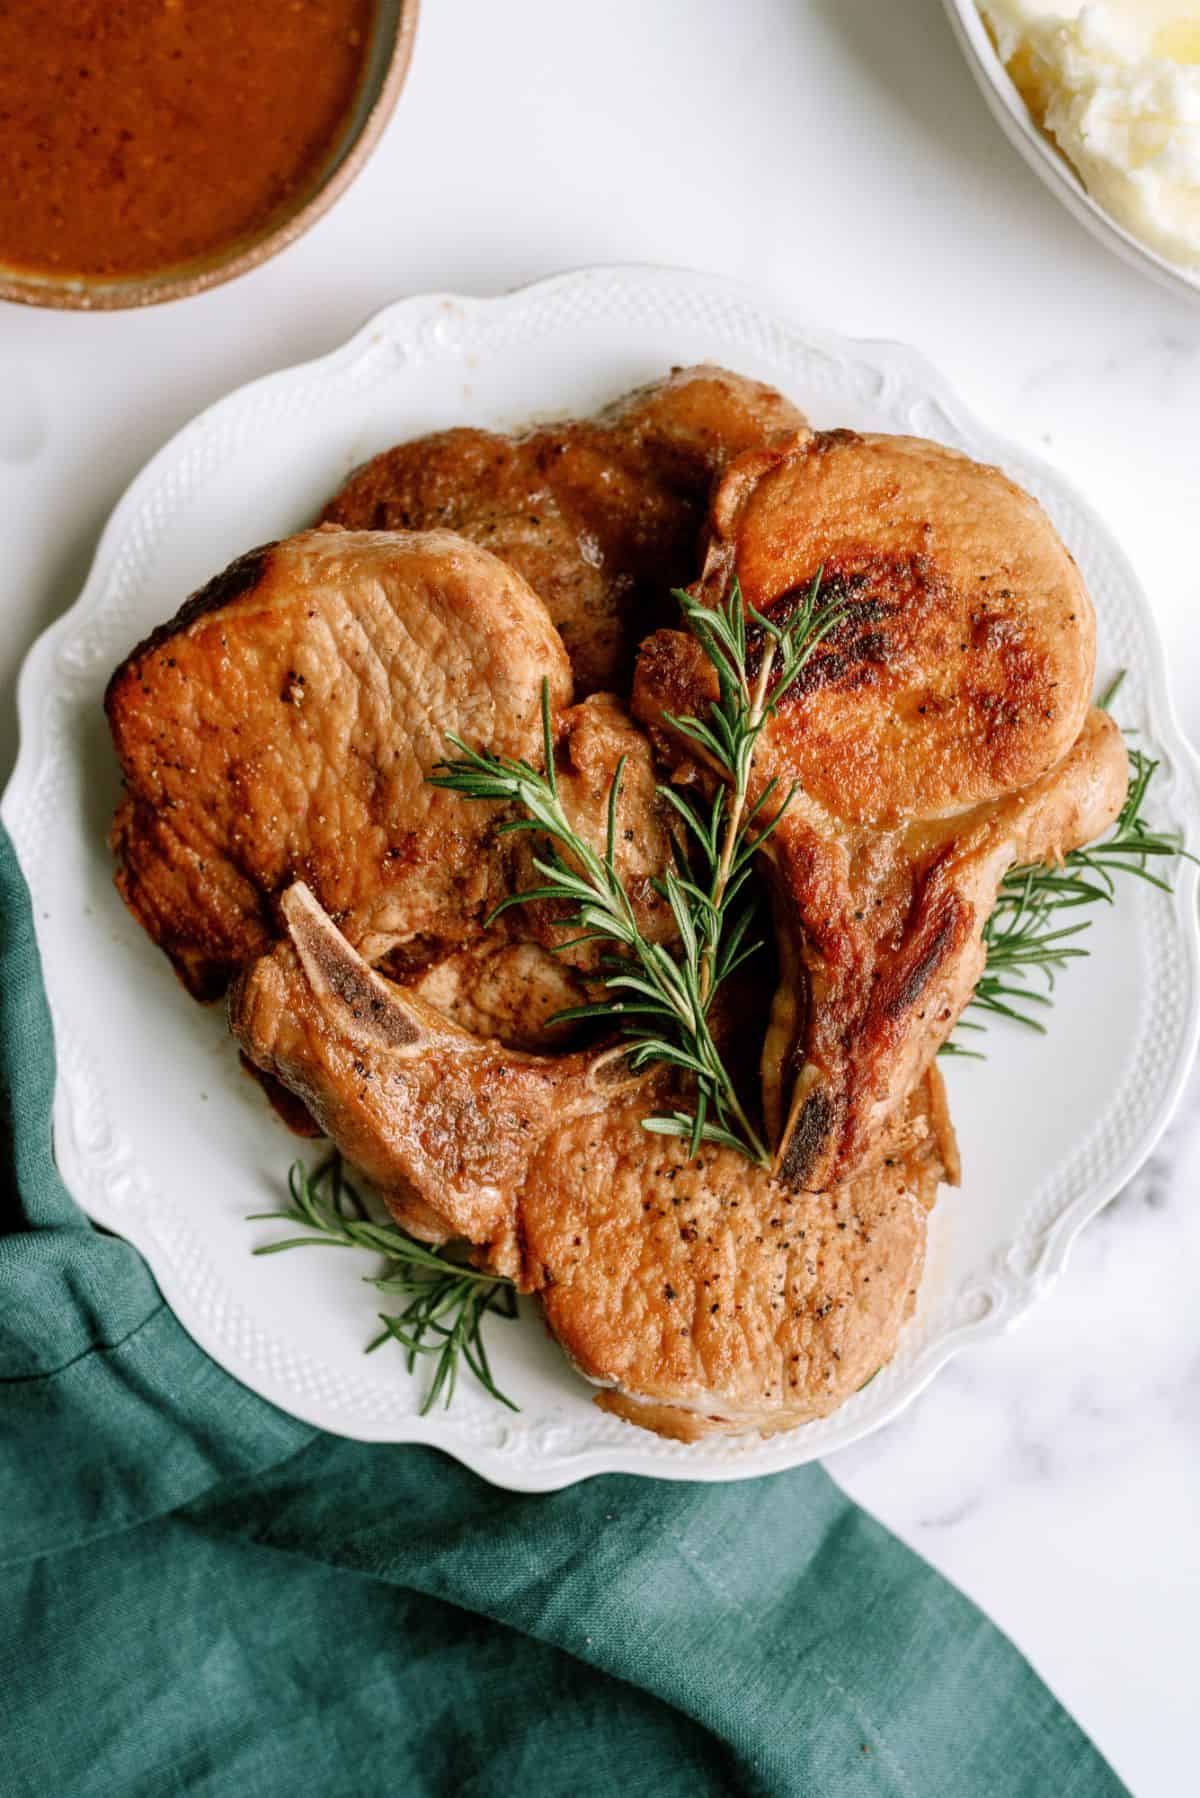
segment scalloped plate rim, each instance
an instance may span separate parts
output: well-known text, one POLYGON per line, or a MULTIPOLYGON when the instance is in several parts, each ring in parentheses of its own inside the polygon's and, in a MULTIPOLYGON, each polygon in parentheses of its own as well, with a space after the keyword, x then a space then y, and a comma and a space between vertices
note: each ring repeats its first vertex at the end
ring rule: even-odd
MULTIPOLYGON (((134 478, 109 517, 78 600, 42 633, 25 658, 18 684, 19 752, 0 811, 19 847, 19 807, 44 760, 51 685, 39 678, 77 626, 94 612, 131 520, 169 464, 223 412, 228 414, 310 375, 352 365, 378 341, 394 337, 400 321, 431 316, 447 303, 469 314, 515 306, 565 287, 617 282, 702 289, 741 299, 766 316, 780 319, 808 345, 841 361, 852 357, 892 378, 899 375, 941 407, 949 419, 989 453, 1039 471, 1097 530, 1136 607, 1146 654, 1147 700, 1157 744, 1169 753, 1177 779, 1200 811, 1200 762, 1178 723, 1168 686, 1165 654, 1148 601, 1124 552, 1086 501, 1060 471, 984 426, 922 353, 888 339, 852 339, 808 324, 797 309, 762 295, 745 283, 688 270, 633 263, 573 271, 487 298, 436 292, 393 301, 332 352, 252 380, 205 409, 175 433, 134 478)), ((745 1462, 712 1462, 692 1454, 664 1460, 660 1441, 630 1427, 628 1442, 596 1444, 572 1455, 517 1464, 501 1449, 447 1438, 439 1415, 391 1421, 381 1431, 338 1423, 270 1380, 230 1367, 227 1348, 189 1308, 174 1266, 146 1228, 96 1193, 74 1144, 66 1086, 60 1074, 55 1097, 56 1150, 66 1185, 89 1216, 124 1235, 144 1254, 169 1305, 199 1345, 244 1384, 303 1421, 361 1441, 416 1442, 440 1448, 501 1487, 519 1491, 551 1491, 580 1479, 611 1472, 707 1482, 759 1477, 835 1451, 883 1426, 911 1403, 950 1359, 966 1347, 1014 1328, 1059 1277, 1079 1231, 1109 1202, 1150 1155, 1176 1108, 1200 1038, 1200 998, 1188 1016, 1186 1040, 1141 1137, 1107 1175, 1048 1226, 1036 1265, 1007 1309, 957 1324, 926 1344, 892 1398, 866 1419, 835 1413, 821 1421, 823 1440, 807 1451, 802 1440, 811 1425, 765 1439, 748 1449, 745 1462)), ((1200 974, 1200 922, 1195 909, 1195 870, 1183 875, 1192 890, 1182 937, 1194 986, 1200 974)))

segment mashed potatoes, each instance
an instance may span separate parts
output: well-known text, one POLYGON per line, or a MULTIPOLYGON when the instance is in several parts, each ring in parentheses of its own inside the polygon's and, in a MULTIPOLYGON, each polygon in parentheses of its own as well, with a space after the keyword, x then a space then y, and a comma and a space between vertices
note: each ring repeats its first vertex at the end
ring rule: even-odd
POLYGON ((1170 260, 1200 268, 1200 0, 1097 0, 981 0, 981 7, 1002 59, 1038 122, 1078 172, 1091 196, 1121 225, 1170 260))

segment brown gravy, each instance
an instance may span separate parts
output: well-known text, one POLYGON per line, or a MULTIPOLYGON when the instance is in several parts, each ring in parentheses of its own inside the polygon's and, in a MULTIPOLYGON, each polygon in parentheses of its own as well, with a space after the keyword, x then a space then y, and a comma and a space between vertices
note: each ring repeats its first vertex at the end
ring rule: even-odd
POLYGON ((334 147, 355 98, 370 42, 375 0, 0 0, 0 265, 28 272, 97 277, 138 276, 202 259, 255 232, 304 190, 334 147))

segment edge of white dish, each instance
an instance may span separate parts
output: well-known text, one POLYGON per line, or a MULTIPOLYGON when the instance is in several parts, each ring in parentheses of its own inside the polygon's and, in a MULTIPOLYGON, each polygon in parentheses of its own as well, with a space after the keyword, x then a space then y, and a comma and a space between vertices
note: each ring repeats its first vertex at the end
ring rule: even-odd
MULTIPOLYGON (((846 1445, 886 1423, 913 1400, 956 1352, 1010 1329, 1058 1278, 1081 1228, 1120 1190, 1150 1153, 1178 1102, 1200 1035, 1200 933, 1196 910, 1196 869, 1182 869, 1175 896, 1181 953, 1193 996, 1177 1053, 1148 1122, 1096 1183, 1010 1252, 976 1314, 924 1344, 899 1383, 864 1406, 856 1398, 826 1419, 733 1449, 724 1437, 691 1444, 670 1443, 626 1424, 617 1438, 566 1450, 553 1420, 515 1431, 509 1419, 482 1427, 442 1412, 384 1425, 331 1420, 328 1408, 272 1374, 268 1359, 239 1358, 210 1317, 197 1314, 178 1262, 165 1250, 161 1234, 95 1159, 83 1114, 76 1045, 59 1038, 59 1078, 55 1109, 56 1151, 66 1184, 89 1216, 128 1237, 145 1255, 168 1301, 199 1345, 253 1389, 304 1420, 358 1439, 424 1443, 444 1449, 498 1485, 517 1490, 551 1490, 595 1474, 615 1472, 715 1482, 783 1470, 846 1445)), ((849 340, 809 327, 791 308, 761 299, 742 284, 676 269, 630 266, 579 271, 489 300, 438 294, 403 299, 384 309, 331 355, 253 381, 199 415, 152 458, 112 512, 80 599, 36 642, 22 669, 18 694, 21 750, 0 810, 25 866, 37 863, 35 789, 50 754, 58 659, 100 607, 113 569, 165 481, 203 442, 218 442, 242 414, 283 399, 290 387, 370 365, 391 346, 445 330, 447 318, 469 319, 484 313, 499 332, 526 308, 565 306, 587 317, 595 304, 743 307, 765 329, 792 333, 814 358, 852 364, 856 377, 882 391, 902 388, 931 434, 970 437, 973 451, 1038 474, 1085 523, 1133 605, 1145 651, 1146 708, 1157 749, 1166 753, 1175 815, 1200 817, 1200 765, 1176 721, 1168 690, 1165 658, 1151 609, 1124 554, 1103 525, 1059 473, 983 428, 934 369, 914 350, 884 341, 849 340)))

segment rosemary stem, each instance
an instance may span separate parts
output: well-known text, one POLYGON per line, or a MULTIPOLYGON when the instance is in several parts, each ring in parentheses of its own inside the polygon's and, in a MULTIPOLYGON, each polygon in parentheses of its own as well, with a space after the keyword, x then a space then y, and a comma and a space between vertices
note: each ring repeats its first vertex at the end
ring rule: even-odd
POLYGON ((344 1174, 340 1153, 336 1150, 310 1173, 299 1160, 289 1169, 288 1186, 291 1203, 286 1209, 254 1215, 304 1226, 309 1233, 259 1245, 252 1253, 263 1256, 310 1244, 347 1247, 386 1257, 387 1267, 382 1275, 363 1277, 379 1291, 409 1301, 398 1314, 379 1314, 385 1329, 367 1344, 368 1352, 393 1339, 404 1348, 409 1373, 415 1370, 418 1355, 434 1357, 434 1374, 420 1408, 424 1416, 439 1398, 450 1404, 460 1355, 491 1397, 514 1410, 518 1408, 497 1386, 491 1374, 482 1332, 484 1317, 494 1314, 513 1319, 517 1314, 512 1283, 499 1274, 466 1264, 412 1237, 396 1223, 374 1223, 358 1192, 344 1174))
MULTIPOLYGON (((747 730, 752 746, 744 768, 735 785, 727 818, 721 852, 711 889, 711 899, 715 912, 721 910, 734 858, 740 843, 742 817, 745 809, 750 777, 754 763, 754 744, 763 719, 776 646, 774 639, 767 640, 754 687, 749 694, 747 730)), ((711 939, 702 953, 699 970, 699 990, 702 1004, 706 1004, 711 988, 716 945, 711 939)), ((740 1120, 744 1122, 744 1114, 734 1098, 734 1106, 740 1120)), ((749 1138, 757 1142, 757 1135, 746 1126, 749 1138)))
MULTIPOLYGON (((714 1078, 722 1082, 726 1106, 739 1125, 749 1153, 747 1158, 763 1168, 770 1168, 771 1157, 759 1134, 752 1124, 741 1102, 735 1086, 727 1074, 716 1051, 712 1044, 712 1058, 714 1064, 714 1078)), ((706 1044, 711 1044, 712 1040, 706 1022, 703 1027, 706 1044)))
POLYGON ((452 735, 449 740, 460 759, 441 763, 431 783, 477 800, 517 802, 522 816, 501 823, 500 831, 529 831, 550 839, 549 849, 532 857, 542 884, 507 895, 490 915, 487 925, 512 906, 558 900, 571 908, 562 924, 581 933, 559 947, 567 951, 581 943, 607 944, 598 969, 606 997, 556 1014, 564 1021, 603 1020, 617 1027, 622 1044, 603 1053, 627 1055, 633 1072, 660 1063, 695 1084, 694 1109, 642 1120, 656 1134, 687 1137, 694 1155, 705 1140, 736 1149, 757 1165, 770 1166, 769 1150, 750 1119, 712 1032, 708 1016, 718 987, 759 945, 747 939, 755 911, 754 892, 743 893, 753 849, 777 827, 796 788, 786 794, 766 822, 756 822, 776 783, 751 804, 749 791, 757 741, 776 705, 843 612, 837 602, 819 611, 820 570, 803 601, 782 626, 745 604, 736 578, 724 603, 713 608, 678 589, 683 617, 717 675, 719 694, 705 717, 663 715, 722 781, 706 812, 663 785, 657 790, 683 819, 688 842, 676 841, 676 862, 650 884, 672 912, 678 940, 670 949, 647 937, 616 860, 617 814, 623 757, 610 783, 604 855, 575 830, 559 795, 553 769, 554 742, 548 688, 542 693, 545 768, 476 750, 452 735), (746 635, 749 622, 760 635, 761 657, 751 679, 746 635))

